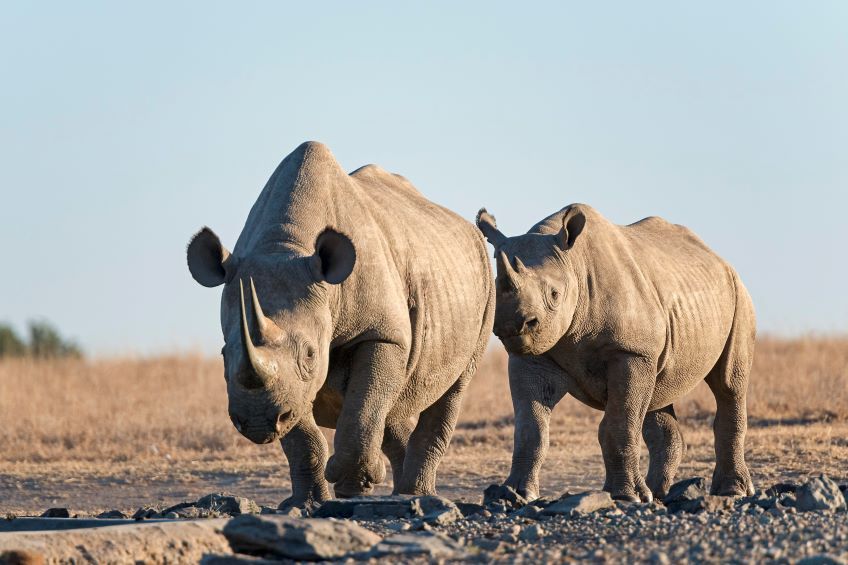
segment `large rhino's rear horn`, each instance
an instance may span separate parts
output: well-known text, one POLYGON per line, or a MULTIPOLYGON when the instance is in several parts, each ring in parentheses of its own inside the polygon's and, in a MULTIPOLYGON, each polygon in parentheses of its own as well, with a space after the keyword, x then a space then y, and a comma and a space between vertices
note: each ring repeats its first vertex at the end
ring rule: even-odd
MULTIPOLYGON (((277 364, 273 359, 269 358, 266 352, 254 345, 250 333, 245 306, 244 291, 242 282, 240 279, 241 318, 242 340, 247 356, 255 374, 264 385, 269 382, 277 375, 277 364)), ((261 328, 263 323, 272 325, 279 331, 270 319, 265 318, 258 306, 258 300, 253 283, 251 278, 251 286, 254 309, 257 320, 263 320, 257 323, 261 328)), ((265 329, 269 329, 267 325, 265 329)))

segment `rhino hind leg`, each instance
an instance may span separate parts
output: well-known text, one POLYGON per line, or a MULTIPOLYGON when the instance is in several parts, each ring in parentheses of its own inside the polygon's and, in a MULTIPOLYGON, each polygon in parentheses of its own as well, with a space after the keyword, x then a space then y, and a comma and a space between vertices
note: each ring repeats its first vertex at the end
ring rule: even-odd
POLYGON ((673 406, 673 404, 658 410, 648 412, 643 423, 642 434, 650 455, 649 466, 646 482, 654 497, 660 499, 666 496, 670 487, 673 483, 677 470, 685 450, 685 444, 673 406))
POLYGON ((308 508, 330 498, 328 484, 324 477, 324 470, 328 455, 328 448, 326 439, 315 422, 314 417, 310 411, 281 441, 282 447, 289 463, 292 486, 292 495, 280 504, 279 508, 285 510, 293 507, 308 508))
POLYGON ((395 422, 387 423, 384 434, 382 446, 382 450, 390 462, 392 469, 393 483, 395 490, 402 480, 407 447, 409 442, 410 436, 414 428, 414 423, 407 419, 396 421, 395 422))
POLYGON ((737 299, 736 311, 730 334, 723 352, 716 365, 708 375, 706 381, 715 397, 717 408, 713 426, 715 442, 716 463, 711 488, 711 494, 728 496, 753 495, 754 489, 750 471, 744 459, 744 444, 747 427, 746 397, 750 370, 752 365, 755 334, 753 319, 753 310, 746 292, 742 289, 737 299))
POLYGON ((410 437, 405 456, 402 475, 399 481, 395 483, 394 494, 431 495, 436 494, 436 475, 438 467, 451 439, 459 414, 463 394, 473 375, 473 371, 466 371, 460 377, 436 402, 422 412, 410 437))

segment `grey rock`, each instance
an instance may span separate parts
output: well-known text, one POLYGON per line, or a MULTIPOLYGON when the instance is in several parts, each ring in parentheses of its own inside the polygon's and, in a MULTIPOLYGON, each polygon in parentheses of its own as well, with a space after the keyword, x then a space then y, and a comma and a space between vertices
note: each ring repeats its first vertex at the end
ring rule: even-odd
POLYGON ((466 517, 482 513, 485 509, 484 505, 473 503, 468 503, 459 501, 455 501, 455 504, 462 514, 466 517))
POLYGON ((484 551, 492 553, 503 553, 508 546, 508 545, 499 539, 481 538, 472 540, 472 544, 476 547, 484 551))
POLYGON ((782 494, 787 493, 795 494, 799 485, 792 483, 778 483, 766 490, 765 495, 768 497, 777 497, 782 494))
POLYGON ((70 514, 68 508, 50 508, 42 513, 41 517, 48 518, 70 518, 70 514))
POLYGON ((500 503, 510 508, 517 509, 527 504, 526 498, 519 494, 510 486, 493 484, 485 489, 484 494, 483 504, 487 506, 492 503, 500 503))
POLYGON ((675 483, 671 486, 668 493, 663 499, 663 503, 667 505, 672 502, 676 502, 686 500, 693 500, 707 495, 706 488, 706 481, 704 477, 696 477, 684 480, 675 483))
POLYGON ((531 504, 529 504, 516 511, 514 515, 526 518, 533 519, 539 519, 543 515, 542 508, 536 506, 531 504))
POLYGON ((444 558, 462 558, 465 553, 464 547, 459 543, 451 538, 441 533, 428 531, 420 533, 400 533, 386 538, 379 542, 367 553, 367 557, 372 558, 387 556, 402 556, 409 557, 417 555, 421 555, 439 559, 444 558))
POLYGON ((592 513, 602 509, 614 507, 615 505, 608 492, 602 491, 590 491, 584 493, 573 495, 562 499, 544 508, 542 512, 545 515, 575 515, 592 513))
POLYGON ((238 553, 279 557, 291 559, 310 560, 336 559, 349 554, 366 551, 381 540, 380 536, 351 522, 319 519, 296 519, 285 516, 244 514, 231 519, 225 526, 223 532, 233 550, 238 553))
POLYGON ((169 513, 177 513, 184 510, 195 506, 195 502, 183 502, 169 507, 161 511, 161 515, 165 515, 169 513))
POLYGON ((448 499, 437 496, 424 496, 413 499, 420 509, 422 515, 422 520, 428 524, 441 526, 445 526, 463 518, 463 514, 456 504, 448 499))
POLYGON ((533 524, 522 529, 518 537, 521 541, 533 542, 537 541, 547 535, 547 533, 541 525, 537 524, 533 524))
POLYGON ((356 497, 344 499, 336 499, 323 502, 312 515, 321 518, 350 518, 355 517, 359 519, 404 518, 408 519, 421 515, 416 511, 416 507, 411 496, 375 496, 371 497, 356 497))
POLYGON ((122 512, 117 510, 110 510, 97 515, 96 518, 101 519, 126 519, 129 517, 122 512))
POLYGON ((261 511, 260 507, 252 500, 223 493, 212 493, 201 498, 193 505, 199 508, 211 510, 223 514, 234 516, 245 514, 259 514, 261 511))
POLYGON ((687 499, 683 498, 675 501, 670 501, 667 505, 668 512, 673 513, 688 512, 686 513, 710 512, 733 511, 735 505, 736 499, 732 497, 728 497, 709 495, 705 495, 694 499, 687 499))
POLYGON ((275 559, 265 559, 257 557, 242 555, 207 554, 205 554, 200 561, 200 565, 279 565, 280 561, 275 559))
POLYGON ((133 514, 132 519, 137 520, 143 520, 147 519, 156 518, 160 516, 158 509, 154 507, 141 507, 133 514))
POLYGON ((810 480, 803 484, 797 489, 796 494, 797 499, 796 508, 800 511, 825 510, 835 511, 846 510, 846 500, 836 483, 825 475, 821 475, 810 480))

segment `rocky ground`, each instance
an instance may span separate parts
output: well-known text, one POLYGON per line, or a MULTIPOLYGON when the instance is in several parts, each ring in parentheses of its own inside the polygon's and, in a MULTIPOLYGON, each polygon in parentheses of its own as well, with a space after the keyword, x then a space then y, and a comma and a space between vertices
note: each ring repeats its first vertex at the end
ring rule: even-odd
MULTIPOLYGON (((211 526, 193 533, 184 529, 173 532, 169 547, 180 549, 168 558, 168 551, 158 550, 151 562, 203 562, 211 564, 333 560, 409 562, 446 561, 562 562, 575 561, 611 562, 630 561, 661 563, 702 561, 848 563, 848 518, 845 489, 823 475, 800 484, 780 483, 751 497, 726 498, 707 495, 703 477, 678 482, 663 501, 641 504, 612 501, 606 492, 565 493, 557 499, 528 502, 509 488, 489 486, 480 504, 456 503, 442 497, 370 497, 330 501, 304 512, 295 509, 284 513, 257 505, 248 499, 225 495, 212 495, 166 508, 141 508, 131 518, 116 511, 93 517, 76 517, 84 527, 97 522, 156 526, 156 535, 167 540, 170 525, 184 525, 189 518, 211 526)), ((23 554, 37 563, 41 552, 48 562, 61 559, 60 550, 36 540, 52 534, 22 534, 0 533, 0 549, 9 561, 23 554)), ((115 544, 97 541, 119 535, 104 536, 102 529, 66 531, 68 558, 110 560, 115 544), (84 537, 82 531, 101 532, 84 537)), ((0 525, 0 531, 31 528, 36 521, 17 518, 0 525)), ((62 518, 70 516, 65 509, 49 509, 45 517, 62 518)), ((129 542, 122 544, 122 556, 130 559, 129 542)), ((113 532, 136 525, 110 527, 113 532)))

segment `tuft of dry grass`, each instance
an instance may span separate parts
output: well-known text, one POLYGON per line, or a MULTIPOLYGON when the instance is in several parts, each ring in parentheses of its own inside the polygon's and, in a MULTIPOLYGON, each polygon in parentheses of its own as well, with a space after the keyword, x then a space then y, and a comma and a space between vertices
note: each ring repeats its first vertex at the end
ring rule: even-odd
MULTIPOLYGON (((161 457, 194 459, 225 454, 244 457, 261 450, 234 432, 226 414, 226 394, 220 360, 194 356, 169 356, 148 359, 50 360, 6 360, 0 363, 0 461, 112 460, 118 461, 161 457)), ((759 340, 749 388, 749 416, 753 424, 848 420, 848 337, 810 337, 796 340, 769 338, 759 340)), ((494 347, 485 357, 465 399, 455 446, 511 442, 512 410, 506 373, 507 357, 500 347, 494 347)), ((703 383, 676 404, 680 418, 700 420, 714 412, 715 404, 708 388, 703 383)), ((574 420, 593 419, 599 414, 568 397, 556 411, 552 424, 554 428, 574 420)))

